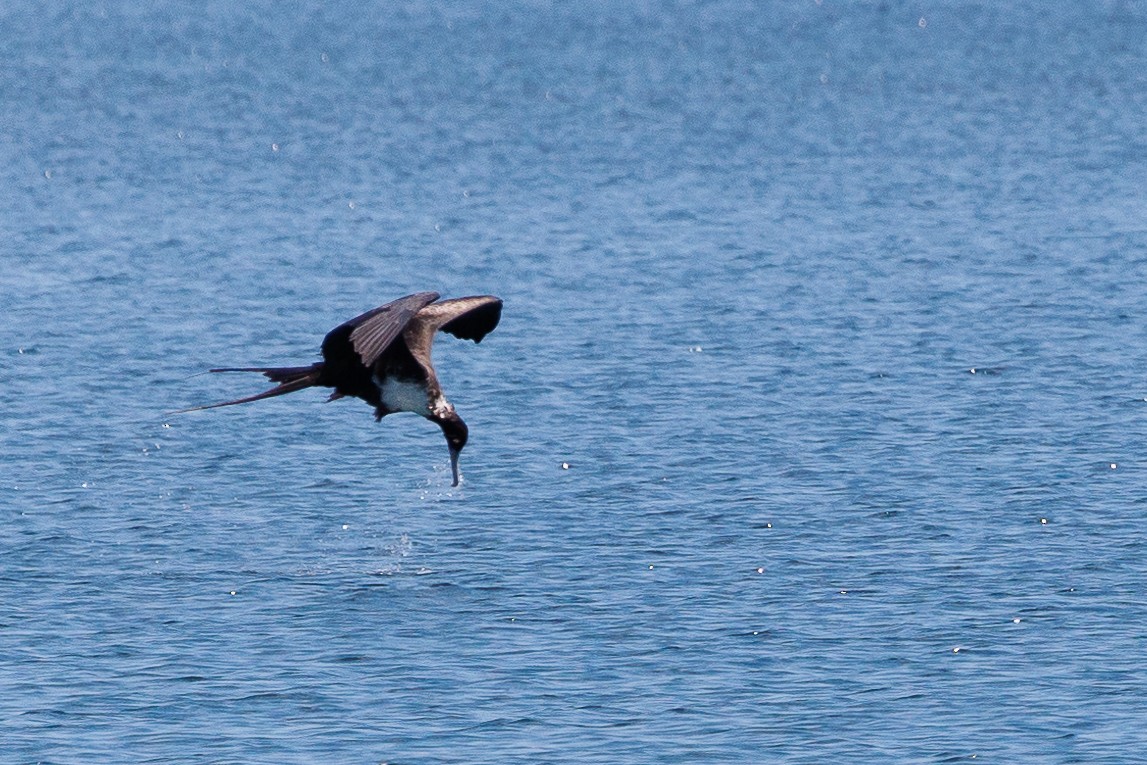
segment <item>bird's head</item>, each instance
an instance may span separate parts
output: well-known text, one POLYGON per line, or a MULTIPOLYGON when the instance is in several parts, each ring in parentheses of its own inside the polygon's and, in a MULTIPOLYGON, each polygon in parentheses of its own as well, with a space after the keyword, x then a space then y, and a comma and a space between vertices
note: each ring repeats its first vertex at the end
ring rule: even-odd
POLYGON ((453 477, 453 486, 458 486, 461 478, 459 466, 459 456, 468 439, 468 428, 459 416, 455 412, 451 412, 439 421, 448 445, 453 477))

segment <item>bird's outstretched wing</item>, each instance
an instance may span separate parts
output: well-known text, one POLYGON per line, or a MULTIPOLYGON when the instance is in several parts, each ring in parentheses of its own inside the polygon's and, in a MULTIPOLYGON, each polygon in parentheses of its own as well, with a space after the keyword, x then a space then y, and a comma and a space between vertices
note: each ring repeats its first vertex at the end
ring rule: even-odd
POLYGON ((435 333, 440 330, 448 332, 460 338, 478 342, 497 326, 501 314, 502 300, 493 296, 471 296, 442 301, 424 306, 409 323, 404 331, 404 339, 412 355, 432 374, 431 350, 435 333))
POLYGON ((363 365, 369 367, 379 358, 421 309, 438 299, 438 292, 422 292, 401 298, 367 312, 340 325, 327 334, 322 343, 322 353, 325 360, 332 361, 343 359, 352 351, 358 355, 363 365))
POLYGON ((489 333, 495 329, 499 322, 503 303, 501 299, 493 296, 472 296, 443 301, 426 307, 417 315, 419 320, 428 315, 436 316, 440 314, 448 318, 438 329, 451 334, 459 338, 471 340, 478 343, 489 333))
MULTIPOLYGON (((418 329, 431 335, 440 330, 454 335, 462 339, 467 339, 479 342, 496 327, 500 319, 502 307, 502 300, 496 297, 487 295, 450 299, 428 305, 421 309, 416 316, 418 329)), ((411 326, 411 333, 417 328, 411 326)))

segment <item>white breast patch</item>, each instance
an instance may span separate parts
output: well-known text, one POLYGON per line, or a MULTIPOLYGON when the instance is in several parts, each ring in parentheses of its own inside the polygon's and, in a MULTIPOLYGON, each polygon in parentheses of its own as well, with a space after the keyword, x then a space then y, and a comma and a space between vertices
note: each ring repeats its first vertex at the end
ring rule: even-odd
POLYGON ((413 382, 387 378, 380 387, 381 401, 385 408, 393 412, 413 412, 428 418, 430 412, 425 389, 413 382))

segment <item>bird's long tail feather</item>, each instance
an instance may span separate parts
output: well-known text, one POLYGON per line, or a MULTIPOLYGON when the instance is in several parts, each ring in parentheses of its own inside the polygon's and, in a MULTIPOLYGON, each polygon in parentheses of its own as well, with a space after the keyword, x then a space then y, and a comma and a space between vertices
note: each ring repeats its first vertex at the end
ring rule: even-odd
POLYGON ((279 385, 261 393, 239 399, 178 410, 171 414, 176 414, 247 403, 297 391, 317 385, 324 364, 320 362, 306 367, 246 368, 220 368, 208 370, 213 373, 224 372, 260 372, 279 385))

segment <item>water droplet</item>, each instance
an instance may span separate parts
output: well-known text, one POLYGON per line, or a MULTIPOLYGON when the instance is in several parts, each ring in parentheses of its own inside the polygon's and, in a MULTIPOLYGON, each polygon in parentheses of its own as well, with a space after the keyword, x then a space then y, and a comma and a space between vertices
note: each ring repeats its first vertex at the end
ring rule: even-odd
POLYGON ((922 17, 921 17, 918 22, 918 26, 921 28, 926 28, 927 24, 926 18, 922 17))

